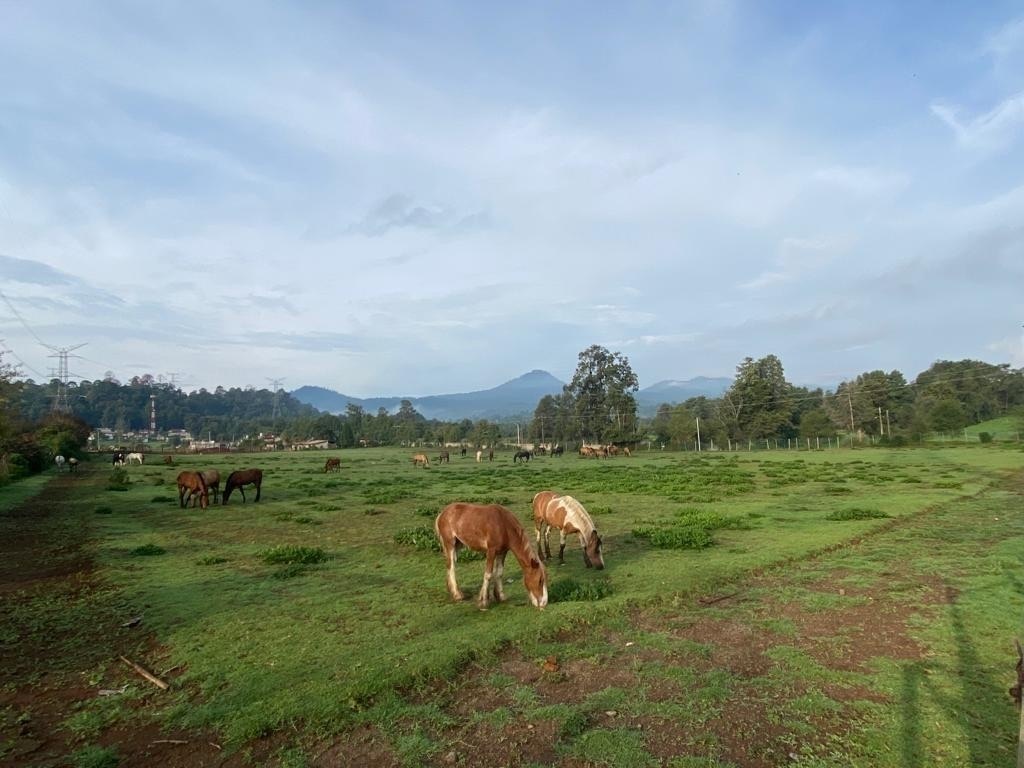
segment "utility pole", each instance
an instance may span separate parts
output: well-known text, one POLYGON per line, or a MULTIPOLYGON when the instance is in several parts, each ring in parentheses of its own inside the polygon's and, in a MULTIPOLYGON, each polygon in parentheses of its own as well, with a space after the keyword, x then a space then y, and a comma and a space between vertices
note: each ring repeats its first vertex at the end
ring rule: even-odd
POLYGON ((848 389, 847 393, 849 410, 850 419, 851 435, 851 448, 853 443, 853 438, 855 431, 854 419, 853 415, 852 402, 852 398, 850 393, 848 389))

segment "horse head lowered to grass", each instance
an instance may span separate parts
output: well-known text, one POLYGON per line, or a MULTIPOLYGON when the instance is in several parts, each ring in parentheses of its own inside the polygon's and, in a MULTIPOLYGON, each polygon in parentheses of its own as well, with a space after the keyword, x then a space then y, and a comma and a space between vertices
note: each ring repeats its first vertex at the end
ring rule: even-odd
POLYGON ((564 551, 568 534, 577 533, 583 550, 583 558, 587 567, 604 568, 602 540, 591 517, 581 503, 571 496, 557 494, 553 491, 540 491, 533 497, 533 509, 538 553, 550 560, 549 534, 552 527, 558 528, 560 532, 559 562, 564 564, 564 551))
POLYGON ((456 581, 455 568, 459 548, 464 546, 486 554, 483 584, 478 599, 480 609, 487 609, 492 590, 495 601, 504 601, 503 584, 503 570, 505 557, 510 550, 522 567, 523 581, 533 605, 540 609, 544 608, 548 600, 546 571, 543 564, 535 553, 526 531, 513 513, 503 506, 495 504, 485 505, 456 502, 443 508, 435 521, 435 527, 447 565, 447 585, 452 598, 457 601, 465 599, 456 581))

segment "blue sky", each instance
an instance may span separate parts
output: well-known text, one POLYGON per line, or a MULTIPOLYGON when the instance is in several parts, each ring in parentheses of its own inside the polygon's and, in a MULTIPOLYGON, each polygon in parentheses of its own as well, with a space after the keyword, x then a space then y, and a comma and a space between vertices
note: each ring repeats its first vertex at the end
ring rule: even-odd
MULTIPOLYGON (((71 370, 88 378, 174 372, 185 388, 255 385, 284 376, 286 389, 314 383, 354 395, 419 395, 486 388, 538 367, 567 380, 582 349, 596 342, 628 356, 644 387, 664 379, 731 374, 744 356, 779 355, 791 381, 828 384, 878 367, 914 375, 938 358, 1024 363, 1024 11, 1019 3, 742 3, 263 3, 162 4, 0 1, 0 288, 38 337, 56 347, 87 342, 71 370)), ((0 302, 0 339, 31 369, 47 374, 54 361, 4 302, 0 302)))

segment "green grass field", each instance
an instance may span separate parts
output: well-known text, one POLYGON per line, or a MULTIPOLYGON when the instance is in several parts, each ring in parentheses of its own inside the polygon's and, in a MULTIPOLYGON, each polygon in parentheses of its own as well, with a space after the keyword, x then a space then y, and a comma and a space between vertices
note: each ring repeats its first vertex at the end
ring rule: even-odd
MULTIPOLYGON (((520 466, 504 453, 492 464, 454 457, 450 465, 414 468, 405 449, 341 451, 342 473, 323 474, 323 453, 178 458, 177 466, 130 466, 128 490, 108 490, 109 467, 90 467, 64 511, 87 527, 92 551, 123 615, 141 615, 156 641, 147 663, 173 672, 173 689, 142 711, 100 700, 85 704, 64 723, 88 744, 112 724, 147 717, 165 727, 217 733, 229 753, 275 734, 274 762, 306 766, 342 735, 369 728, 396 765, 475 764, 463 746, 490 732, 546 733, 548 752, 521 751, 513 764, 556 764, 713 766, 775 764, 777 752, 742 757, 730 743, 726 705, 738 697, 753 697, 771 730, 771 751, 787 743, 802 765, 993 765, 1013 746, 1015 714, 1004 691, 1013 680, 996 677, 1021 627, 1024 539, 1019 487, 1024 452, 1014 446, 726 454, 643 453, 630 459, 539 458, 520 466), (513 557, 506 570, 508 602, 485 611, 449 599, 431 525, 441 506, 456 500, 505 503, 528 525, 531 495, 546 487, 576 496, 588 508, 605 540, 605 571, 586 570, 576 540, 567 547, 565 566, 548 565, 552 602, 541 612, 530 606, 513 557), (810 628, 830 612, 857 611, 882 594, 906 610, 906 635, 924 650, 913 658, 888 658, 883 647, 854 669, 840 662, 861 642, 853 632, 816 642, 810 628), (197 509, 179 510, 174 479, 182 468, 232 470, 249 466, 264 468, 263 500, 197 509), (761 650, 751 675, 716 658, 715 626, 736 630, 761 650), (555 656, 563 675, 589 681, 588 664, 608 664, 616 670, 603 685, 578 684, 553 695, 558 679, 519 673, 555 656), (460 696, 485 686, 487 705, 464 713, 460 696), (961 598, 937 610, 940 580, 961 598), (674 723, 674 738, 649 736, 657 723, 674 723), (698 597, 743 594, 704 606, 698 597), (970 681, 958 666, 969 648, 970 681), (823 580, 840 584, 840 591, 818 587, 823 580), (841 714, 842 729, 823 725, 841 714), (920 709, 908 725, 907 706, 920 709)), ((457 573, 465 592, 479 589, 482 561, 461 560, 457 573)), ((108 664, 92 671, 96 679, 125 673, 108 664)), ((37 606, 26 603, 19 620, 30 621, 37 606)))

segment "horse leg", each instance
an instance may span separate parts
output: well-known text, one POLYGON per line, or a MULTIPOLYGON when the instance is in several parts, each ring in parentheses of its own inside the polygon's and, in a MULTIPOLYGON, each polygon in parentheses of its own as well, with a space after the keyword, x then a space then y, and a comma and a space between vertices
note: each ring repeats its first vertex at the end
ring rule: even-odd
POLYGON ((504 561, 508 552, 503 552, 496 557, 493 581, 493 588, 495 602, 504 602, 505 598, 503 590, 503 575, 504 561))
POLYGON ((445 537, 442 537, 442 547, 446 561, 446 567, 447 571, 446 576, 447 587, 450 594, 455 601, 460 601, 464 599, 464 595, 458 586, 456 579, 455 567, 457 560, 457 544, 454 539, 450 541, 445 537))
POLYGON ((565 531, 560 529, 560 541, 559 560, 559 564, 564 566, 564 551, 566 544, 566 536, 565 531))
POLYGON ((257 482, 259 483, 256 483, 256 493, 255 502, 259 502, 260 501, 261 491, 261 482, 257 482))
POLYGON ((185 486, 180 485, 178 486, 179 494, 179 508, 185 508, 184 494, 186 489, 185 486))
POLYGON ((550 544, 550 535, 551 525, 546 521, 543 523, 544 527, 544 539, 545 559, 549 561, 551 557, 550 544))
POLYGON ((489 603, 489 594, 491 582, 493 575, 496 551, 488 549, 486 556, 486 560, 482 587, 478 599, 478 607, 482 610, 486 610, 489 603))
POLYGON ((587 568, 591 568, 592 564, 587 551, 587 542, 582 532, 580 532, 579 535, 580 544, 582 549, 583 557, 585 564, 587 568))
POLYGON ((535 530, 538 556, 542 561, 545 559, 542 547, 542 529, 543 523, 535 520, 535 530))

